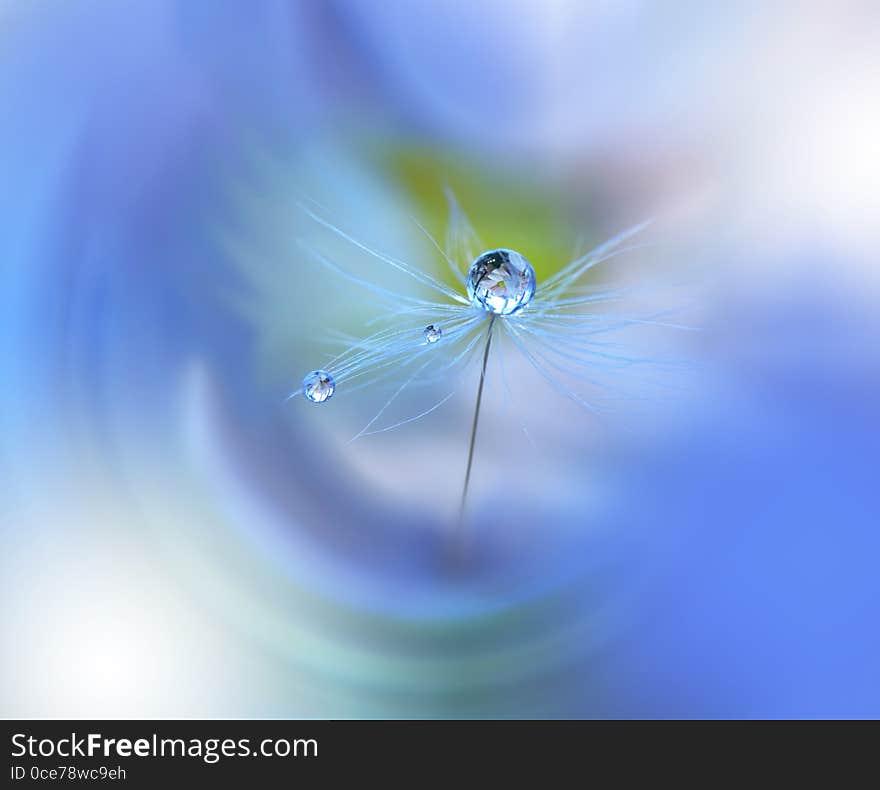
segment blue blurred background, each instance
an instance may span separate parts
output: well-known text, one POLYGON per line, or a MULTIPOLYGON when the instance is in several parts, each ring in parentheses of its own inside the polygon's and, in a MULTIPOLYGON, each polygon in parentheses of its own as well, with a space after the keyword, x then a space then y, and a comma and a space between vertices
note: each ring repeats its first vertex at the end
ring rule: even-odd
MULTIPOLYGON (((878 291, 880 160, 880 12, 869 3, 581 3, 574 0, 382 3, 354 0, 283 2, 9 2, 0 5, 0 613, 0 713, 7 716, 552 717, 880 717, 880 561, 878 291), (447 408, 394 432, 347 443, 377 406, 368 393, 316 407, 284 397, 327 354, 326 331, 361 334, 380 308, 355 288, 303 259, 295 240, 312 231, 294 204, 302 193, 319 199, 362 238, 442 276, 440 263, 408 217, 442 235, 448 181, 488 243, 522 249, 545 277, 566 262, 580 235, 592 244, 650 215, 658 218, 651 249, 612 264, 609 276, 674 286, 674 294, 651 290, 654 307, 679 306, 700 332, 639 332, 632 343, 692 359, 691 372, 666 392, 600 420, 564 402, 512 358, 504 361, 514 397, 506 405, 492 377, 475 460, 469 562, 451 567, 444 559, 463 472, 476 370, 447 408)), ((324 251, 379 283, 389 276, 339 244, 324 251)))

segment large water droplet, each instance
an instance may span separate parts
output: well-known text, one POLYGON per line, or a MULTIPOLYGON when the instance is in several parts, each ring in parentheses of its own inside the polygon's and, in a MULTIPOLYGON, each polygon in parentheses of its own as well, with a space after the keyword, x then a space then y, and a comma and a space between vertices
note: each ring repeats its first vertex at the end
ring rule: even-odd
POLYGON ((322 403, 328 400, 333 396, 335 389, 335 381, 331 375, 325 371, 321 370, 316 370, 307 374, 303 380, 302 385, 302 390, 305 397, 310 401, 314 403, 322 403))
POLYGON ((428 326, 424 330, 424 336, 427 343, 432 344, 440 340, 442 333, 442 328, 433 324, 428 326))
POLYGON ((507 249, 497 249, 483 253, 471 265, 467 279, 467 288, 468 296, 475 305, 490 312, 501 315, 509 315, 526 306, 535 294, 536 280, 534 269, 525 257, 515 251, 507 249))

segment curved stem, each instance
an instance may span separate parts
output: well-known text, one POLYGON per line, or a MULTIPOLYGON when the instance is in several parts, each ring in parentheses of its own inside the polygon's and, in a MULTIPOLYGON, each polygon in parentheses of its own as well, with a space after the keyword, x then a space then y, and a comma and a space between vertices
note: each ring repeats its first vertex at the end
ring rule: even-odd
POLYGON ((458 517, 459 530, 463 523, 472 468, 476 437, 479 419, 488 359, 491 346, 494 323, 497 316, 493 315, 489 321, 486 344, 483 357, 480 377, 469 445, 467 464, 458 517))

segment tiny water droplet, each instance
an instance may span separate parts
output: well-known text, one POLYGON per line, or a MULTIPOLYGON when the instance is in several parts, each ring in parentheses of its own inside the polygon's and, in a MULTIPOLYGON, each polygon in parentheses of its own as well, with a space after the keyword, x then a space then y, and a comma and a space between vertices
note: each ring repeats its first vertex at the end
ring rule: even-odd
POLYGON ((466 282, 468 295, 474 305, 492 313, 503 315, 509 315, 523 308, 531 301, 536 289, 536 276, 533 268, 526 258, 516 251, 507 249, 496 249, 485 252, 474 261, 470 268, 466 282))
POLYGON ((433 324, 428 326, 424 330, 424 336, 427 343, 432 344, 440 340, 442 333, 442 328, 433 324))
POLYGON ((335 391, 335 380, 330 374, 322 370, 316 370, 307 374, 304 378, 302 384, 302 390, 305 397, 310 401, 314 403, 322 403, 330 399, 333 395, 335 391))

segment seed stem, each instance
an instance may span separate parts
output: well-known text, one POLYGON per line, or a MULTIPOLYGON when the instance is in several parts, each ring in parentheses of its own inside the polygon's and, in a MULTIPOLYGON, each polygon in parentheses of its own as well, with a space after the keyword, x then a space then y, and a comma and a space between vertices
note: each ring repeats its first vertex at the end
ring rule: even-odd
POLYGON ((492 315, 489 321, 486 343, 483 357, 480 377, 469 445, 467 464, 458 517, 459 531, 463 525, 472 466, 483 391, 489 354, 491 346, 494 324, 497 316, 492 315))

